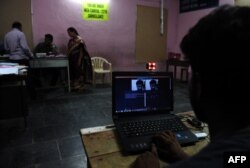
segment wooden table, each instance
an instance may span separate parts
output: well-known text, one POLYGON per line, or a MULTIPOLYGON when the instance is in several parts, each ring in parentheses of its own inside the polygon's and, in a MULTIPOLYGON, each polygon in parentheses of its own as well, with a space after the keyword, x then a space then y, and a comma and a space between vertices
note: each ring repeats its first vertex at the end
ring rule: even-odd
POLYGON ((67 72, 68 88, 69 93, 71 91, 70 82, 70 78, 69 67, 68 58, 66 57, 50 57, 46 58, 46 57, 44 58, 38 58, 30 60, 30 67, 34 69, 51 68, 66 68, 67 72))
MULTIPOLYGON (((87 157, 88 165, 89 168, 128 168, 134 162, 137 157, 137 155, 131 155, 125 156, 121 153, 121 149, 118 143, 116 130, 113 128, 107 128, 107 126, 101 126, 99 127, 95 127, 83 129, 81 129, 81 134, 83 145, 85 149, 87 157)), ((191 155, 195 154, 205 146, 207 145, 208 141, 207 139, 203 139, 205 140, 201 140, 194 145, 192 146, 183 147, 184 151, 185 151, 191 155)), ((193 112, 188 112, 180 114, 181 115, 193 115, 193 112)), ((167 163, 161 162, 161 165, 167 165, 167 163)), ((194 131, 190 125, 187 125, 192 129, 190 130, 194 131)), ((202 131, 208 132, 207 130, 208 129, 202 131)), ((183 122, 186 124, 188 123, 183 122)))

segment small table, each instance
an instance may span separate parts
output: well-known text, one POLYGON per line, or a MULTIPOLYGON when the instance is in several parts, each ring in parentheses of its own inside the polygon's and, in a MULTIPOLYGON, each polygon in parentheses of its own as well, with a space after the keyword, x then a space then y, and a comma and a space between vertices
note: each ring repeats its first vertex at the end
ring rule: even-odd
POLYGON ((19 75, 14 74, 10 74, 8 75, 0 75, 0 119, 6 119, 22 117, 24 118, 25 128, 27 128, 27 122, 28 108, 26 92, 26 86, 25 81, 28 75, 24 74, 17 74, 19 75))
POLYGON ((171 58, 172 59, 168 59, 166 62, 166 71, 169 72, 169 66, 174 66, 174 79, 176 79, 176 75, 177 69, 178 66, 188 68, 190 64, 188 60, 183 60, 171 58))
POLYGON ((70 84, 70 80, 69 65, 68 59, 65 55, 65 57, 56 57, 50 58, 52 57, 46 58, 38 58, 30 60, 30 67, 34 69, 49 68, 66 68, 67 70, 68 89, 69 93, 71 90, 70 84))
MULTIPOLYGON (((87 158, 88 167, 91 168, 108 168, 112 167, 123 168, 129 168, 133 162, 134 162, 138 155, 129 155, 125 156, 121 153, 121 149, 119 145, 119 142, 117 138, 117 133, 115 129, 116 128, 111 128, 108 126, 98 126, 100 127, 95 127, 83 129, 80 130, 83 144, 84 147, 86 152, 87 158)), ((191 155, 195 154, 207 145, 208 141, 204 139, 205 140, 201 140, 194 145, 192 146, 183 147, 184 151, 191 155)), ((185 112, 178 115, 186 115, 190 116, 195 114, 191 111, 189 112, 185 112)), ((162 166, 167 164, 168 163, 161 162, 160 163, 162 166)), ((184 122, 188 126, 192 129, 192 127, 186 123, 184 122)), ((204 130, 202 131, 208 132, 208 130, 204 130)))

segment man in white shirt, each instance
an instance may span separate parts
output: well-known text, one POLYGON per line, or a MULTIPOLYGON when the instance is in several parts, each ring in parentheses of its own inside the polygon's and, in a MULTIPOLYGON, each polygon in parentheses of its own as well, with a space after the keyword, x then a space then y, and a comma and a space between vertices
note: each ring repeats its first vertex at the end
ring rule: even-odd
POLYGON ((9 59, 14 62, 16 62, 20 64, 29 65, 29 58, 32 57, 32 54, 27 43, 25 35, 22 31, 22 24, 19 22, 14 22, 12 25, 12 30, 7 33, 4 38, 4 47, 5 49, 10 55, 9 59))
MULTIPOLYGON (((24 65, 29 66, 29 59, 34 56, 33 55, 28 46, 25 35, 22 31, 22 24, 19 22, 14 22, 12 25, 12 29, 5 35, 4 40, 4 47, 8 54, 10 55, 9 58, 11 62, 17 63, 21 65, 24 65)), ((26 82, 27 88, 29 94, 32 99, 36 98, 36 93, 33 82, 34 82, 34 73, 31 72, 29 68, 28 70, 26 82)))

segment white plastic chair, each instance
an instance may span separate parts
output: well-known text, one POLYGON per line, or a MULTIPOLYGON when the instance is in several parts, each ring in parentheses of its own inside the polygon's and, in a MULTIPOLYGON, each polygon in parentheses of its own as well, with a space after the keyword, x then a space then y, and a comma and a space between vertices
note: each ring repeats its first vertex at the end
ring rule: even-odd
POLYGON ((102 76, 102 80, 104 85, 105 74, 109 74, 110 80, 110 84, 112 84, 112 64, 104 58, 100 57, 91 57, 92 64, 93 70, 93 84, 95 87, 96 83, 96 78, 98 74, 101 74, 102 76))

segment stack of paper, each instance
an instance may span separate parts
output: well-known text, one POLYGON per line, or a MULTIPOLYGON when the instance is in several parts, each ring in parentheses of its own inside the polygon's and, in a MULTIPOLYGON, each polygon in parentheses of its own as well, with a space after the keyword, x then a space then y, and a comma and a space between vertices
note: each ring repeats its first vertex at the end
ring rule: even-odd
POLYGON ((8 66, 0 66, 0 75, 14 74, 18 74, 18 67, 8 66))

